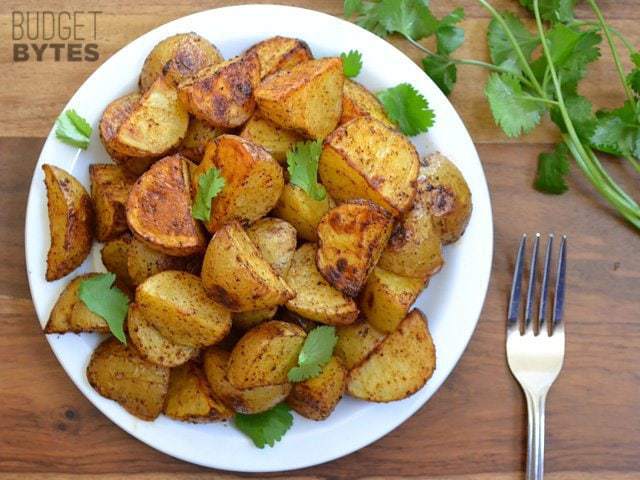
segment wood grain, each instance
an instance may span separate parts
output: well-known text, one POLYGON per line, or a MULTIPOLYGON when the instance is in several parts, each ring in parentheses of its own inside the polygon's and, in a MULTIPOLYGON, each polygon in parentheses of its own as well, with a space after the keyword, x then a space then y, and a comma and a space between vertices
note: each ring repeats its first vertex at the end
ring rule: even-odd
MULTIPOLYGON (((263 477, 306 479, 358 479, 509 480, 522 478, 526 427, 522 395, 509 373, 504 359, 504 318, 516 243, 522 232, 565 233, 570 238, 567 310, 568 347, 564 369, 549 398, 547 417, 547 478, 551 480, 628 480, 640 478, 640 375, 637 368, 640 363, 640 246, 638 235, 614 216, 577 172, 572 172, 569 193, 560 197, 544 196, 531 188, 537 154, 556 138, 553 129, 544 129, 523 141, 506 140, 493 124, 482 96, 483 73, 469 67, 460 72, 461 82, 452 99, 475 139, 491 189, 495 224, 495 246, 491 284, 481 319, 468 349, 449 379, 423 409, 392 433, 367 448, 335 462, 287 475, 268 475, 263 477)), ((35 318, 24 271, 24 215, 31 174, 46 135, 60 108, 97 65, 56 62, 12 64, 6 41, 0 44, 0 154, 0 261, 2 268, 0 287, 0 480, 37 479, 55 480, 73 478, 112 480, 127 476, 133 480, 188 479, 231 479, 239 476, 201 469, 161 454, 130 437, 98 412, 73 386, 51 352, 35 318)), ((177 16, 230 3, 218 1, 141 1, 134 3, 112 0, 100 3, 104 21, 99 32, 102 60, 142 33, 177 16)), ((459 1, 467 7, 467 43, 460 55, 484 58, 484 31, 489 17, 472 1, 459 1)), ((639 44, 640 1, 601 1, 606 15, 639 44)), ((594 69, 588 93, 604 105, 620 101, 620 92, 610 67, 600 62, 594 69)), ((12 9, 88 9, 84 2, 45 1, 9 1, 0 5, 0 31, 7 35, 12 9)), ((341 0, 298 0, 289 3, 341 14, 341 0)), ((639 179, 615 159, 608 162, 617 178, 637 189, 639 179)), ((432 0, 434 10, 440 15, 451 8, 448 2, 432 0)), ((515 9, 514 2, 505 0, 494 3, 515 9)), ((401 42, 397 44, 415 59, 419 58, 401 42)))

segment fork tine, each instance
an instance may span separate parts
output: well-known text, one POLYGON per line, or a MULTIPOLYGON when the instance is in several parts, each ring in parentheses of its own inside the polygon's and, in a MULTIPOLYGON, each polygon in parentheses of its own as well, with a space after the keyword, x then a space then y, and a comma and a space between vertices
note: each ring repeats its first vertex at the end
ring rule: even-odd
POLYGON ((516 259, 513 278, 507 318, 508 320, 507 327, 510 332, 518 328, 518 314, 521 295, 521 288, 524 265, 525 250, 526 242, 526 233, 522 237, 519 247, 516 259))
POLYGON ((563 317, 563 312, 565 293, 566 261, 567 239, 566 235, 562 237, 559 252, 558 265, 557 267, 555 289, 553 309, 552 325, 553 331, 562 325, 563 317))
POLYGON ((548 238, 544 261, 544 267, 542 279, 539 308, 538 313, 538 330, 540 334, 546 326, 545 322, 548 296, 548 283, 550 270, 552 249, 554 236, 551 233, 548 238))
POLYGON ((540 233, 537 233, 534 241, 530 265, 525 311, 524 322, 524 327, 525 331, 532 331, 533 327, 532 322, 533 311, 535 299, 535 292, 536 282, 537 266, 538 250, 540 238, 540 233))

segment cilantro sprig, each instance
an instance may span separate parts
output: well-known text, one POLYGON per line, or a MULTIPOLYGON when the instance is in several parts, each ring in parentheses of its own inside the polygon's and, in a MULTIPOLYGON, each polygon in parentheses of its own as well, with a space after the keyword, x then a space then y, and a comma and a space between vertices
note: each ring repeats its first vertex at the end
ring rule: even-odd
POLYGON ((272 448, 276 442, 281 440, 284 435, 291 427, 293 423, 293 417, 287 404, 282 403, 264 412, 256 414, 242 414, 238 413, 234 418, 234 425, 251 439, 256 446, 261 449, 268 445, 272 448))
POLYGON ((411 85, 407 83, 402 83, 394 87, 383 90, 377 93, 378 98, 382 104, 389 118, 398 125, 399 129, 405 134, 409 136, 414 136, 427 131, 434 123, 435 114, 429 107, 428 101, 411 85))
POLYGON ((107 323, 112 334, 121 342, 127 344, 123 326, 128 311, 129 299, 119 288, 113 286, 116 276, 112 273, 104 273, 83 280, 79 285, 78 296, 91 312, 103 318, 107 323))
POLYGON ((292 368, 288 373, 288 379, 292 382, 301 382, 319 375, 323 368, 330 360, 337 341, 337 337, 335 331, 335 327, 327 326, 320 326, 310 331, 306 338, 298 358, 298 365, 292 368))
POLYGON ((324 200, 326 196, 326 190, 317 180, 317 175, 319 160, 322 150, 322 141, 308 141, 306 142, 298 142, 287 154, 287 163, 290 179, 290 183, 297 186, 306 192, 313 199, 319 201, 324 200))
POLYGON ((75 110, 71 109, 64 112, 59 116, 56 122, 56 128, 55 132, 56 138, 65 143, 83 149, 88 148, 92 132, 92 128, 88 122, 78 114, 75 110))
POLYGON ((221 175, 220 171, 215 167, 211 167, 205 173, 201 174, 198 179, 198 186, 192 209, 192 214, 193 218, 206 222, 210 221, 211 211, 211 201, 221 192, 225 185, 225 179, 221 175))
POLYGON ((347 53, 341 53, 340 57, 342 61, 343 67, 343 72, 346 78, 353 78, 357 76, 360 72, 363 66, 362 61, 362 55, 359 51, 355 50, 351 50, 347 53))

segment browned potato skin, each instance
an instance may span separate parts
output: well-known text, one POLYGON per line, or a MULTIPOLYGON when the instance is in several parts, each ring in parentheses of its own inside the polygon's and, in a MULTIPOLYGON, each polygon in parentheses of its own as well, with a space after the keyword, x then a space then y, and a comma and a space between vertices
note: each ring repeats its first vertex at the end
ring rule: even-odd
POLYGON ((52 281, 62 278, 80 266, 91 250, 93 235, 94 213, 91 198, 80 182, 67 172, 60 168, 47 164, 43 164, 48 203, 47 205, 50 228, 50 246, 47 258, 46 281, 52 281))
POLYGON ((233 349, 229 358, 227 376, 231 385, 238 389, 244 389, 268 386, 288 383, 287 375, 290 369, 297 365, 298 356, 306 337, 306 332, 299 327, 290 323, 274 320, 261 324, 248 331, 238 342, 233 349))
POLYGON ((316 60, 309 60, 298 64, 286 70, 279 71, 266 78, 255 91, 256 102, 263 116, 285 129, 293 130, 309 138, 323 139, 336 128, 342 112, 342 96, 344 77, 342 70, 342 61, 338 58, 325 58, 316 60))
POLYGON ((207 144, 213 141, 219 136, 225 133, 225 129, 212 126, 202 120, 192 116, 190 120, 188 129, 184 139, 178 148, 178 152, 196 164, 200 163, 204 154, 207 144))
POLYGON ((307 418, 318 421, 323 420, 329 417, 342 397, 346 386, 346 382, 347 372, 342 363, 335 355, 323 368, 320 374, 315 377, 299 383, 295 383, 290 394, 287 398, 287 403, 298 413, 307 418))
POLYGON ((194 423, 203 423, 228 420, 233 417, 234 412, 214 396, 201 366, 192 361, 171 370, 168 390, 163 413, 169 417, 177 420, 194 423))
POLYGON ((104 265, 107 270, 115 274, 118 282, 129 288, 135 285, 129 273, 128 264, 128 259, 130 247, 134 241, 131 234, 127 232, 116 238, 106 242, 101 251, 101 258, 104 265))
POLYGON ((288 152, 294 147, 296 143, 302 141, 303 137, 292 131, 284 129, 264 117, 257 111, 244 126, 240 134, 240 136, 262 147, 270 153, 274 159, 281 164, 286 165, 286 157, 288 152))
POLYGON ((128 230, 125 211, 128 195, 133 182, 131 178, 125 174, 119 166, 110 164, 91 164, 89 168, 91 183, 91 193, 95 208, 96 223, 95 227, 96 239, 102 243, 117 237, 128 230))
POLYGON ((166 38, 155 45, 145 60, 139 80, 139 87, 142 92, 146 91, 158 77, 164 76, 170 84, 175 86, 183 80, 191 76, 204 67, 217 64, 223 61, 223 57, 217 48, 207 40, 199 35, 192 32, 177 34, 166 38))
POLYGON ((379 101, 376 96, 359 83, 345 78, 343 91, 342 110, 342 115, 340 119, 340 126, 355 118, 368 115, 384 123, 390 127, 395 129, 395 126, 388 118, 381 103, 379 101))
POLYGON ((357 398, 375 402, 389 402, 403 399, 413 394, 423 387, 434 371, 436 362, 435 348, 427 327, 426 318, 419 310, 412 310, 400 324, 397 330, 390 334, 380 343, 376 347, 362 363, 351 370, 348 377, 347 386, 348 393, 357 398))
POLYGON ((319 176, 330 195, 338 202, 359 198, 371 200, 396 215, 411 208, 415 196, 419 162, 418 155, 412 143, 400 132, 369 116, 356 118, 336 129, 325 139, 318 170, 319 176))
POLYGON ((227 379, 227 369, 230 353, 217 347, 209 347, 203 354, 203 367, 213 393, 234 411, 245 414, 251 414, 260 413, 270 409, 285 399, 291 391, 292 385, 288 383, 240 390, 232 386, 227 379))
POLYGON ((75 329, 71 324, 71 316, 74 305, 80 301, 77 295, 80 284, 83 280, 90 278, 96 275, 95 273, 81 275, 71 280, 61 293, 52 310, 48 321, 43 332, 48 333, 66 333, 70 332, 77 333, 83 331, 75 329))
POLYGON ((213 126, 224 128, 234 128, 242 125, 250 118, 256 107, 254 92, 260 81, 260 63, 258 57, 255 53, 249 53, 222 63, 201 69, 193 76, 187 79, 178 86, 179 96, 189 112, 213 126))
POLYGON ((262 256, 272 267, 276 273, 281 276, 285 275, 289 268, 297 246, 296 231, 292 225, 285 221, 277 218, 267 217, 259 220, 252 225, 247 230, 247 234, 256 246, 262 256))
POLYGON ((352 200, 335 207, 325 214, 318 226, 318 248, 316 258, 317 269, 329 283, 342 292, 353 297, 357 296, 377 262, 389 238, 393 224, 393 218, 390 213, 374 203, 366 200, 352 200))
POLYGON ((385 335, 366 321, 360 321, 351 325, 339 326, 335 329, 338 339, 334 350, 334 354, 341 359, 346 368, 350 370, 363 362, 368 356, 384 339, 385 335))
POLYGON ((132 350, 113 337, 109 337, 96 348, 87 367, 87 378, 92 387, 101 395, 117 402, 131 414, 144 420, 151 421, 158 417, 162 410, 169 383, 169 369, 155 365, 143 359, 132 350))
POLYGON ((284 186, 283 191, 273 211, 274 215, 292 224, 296 230, 299 237, 305 240, 313 242, 317 241, 317 227, 324 214, 330 210, 335 204, 328 194, 323 200, 315 200, 299 187, 289 183, 284 186))
POLYGON ((420 175, 425 177, 427 196, 426 207, 431 213, 437 230, 440 234, 443 244, 449 244, 458 240, 464 232, 471 216, 472 208, 471 193, 467 184, 459 169, 443 155, 436 153, 426 159, 427 167, 420 170, 420 175))
POLYGON ((302 62, 313 58, 311 51, 306 42, 298 39, 279 36, 276 36, 260 42, 248 49, 246 53, 255 52, 259 59, 261 67, 260 74, 261 79, 277 71, 289 68, 302 62))
POLYGON ((207 147, 202 162, 194 170, 192 178, 196 192, 199 176, 215 166, 225 180, 225 186, 212 201, 210 221, 205 224, 208 230, 213 233, 223 225, 235 220, 243 224, 249 224, 266 215, 276 204, 284 187, 284 177, 282 168, 264 149, 240 137, 233 135, 222 135, 207 147))
POLYGON ((274 318, 278 310, 277 306, 272 308, 268 308, 243 312, 236 312, 232 314, 233 326, 243 330, 248 330, 265 321, 274 318))
POLYGON ((148 278, 163 271, 172 270, 186 271, 191 273, 198 274, 198 265, 201 260, 202 256, 184 257, 171 256, 150 248, 144 243, 134 238, 131 242, 127 252, 126 265, 128 274, 131 280, 131 285, 135 286, 140 284, 148 278))
POLYGON ((158 161, 135 182, 129 195, 126 208, 127 223, 133 234, 151 248, 172 256, 187 256, 204 251, 206 244, 205 238, 200 226, 191 214, 190 178, 186 159, 179 155, 174 155, 158 161))

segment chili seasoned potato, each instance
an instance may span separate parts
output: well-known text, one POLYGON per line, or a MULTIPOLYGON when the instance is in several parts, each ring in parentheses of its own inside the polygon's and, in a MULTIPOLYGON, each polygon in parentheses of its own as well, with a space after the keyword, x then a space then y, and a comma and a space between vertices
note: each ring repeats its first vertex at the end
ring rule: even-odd
POLYGON ((78 332, 110 333, 110 329, 106 321, 100 316, 94 313, 79 299, 78 299, 72 307, 71 314, 69 321, 71 327, 71 331, 78 332))
POLYGON ((162 336, 175 343, 188 346, 197 347, 212 345, 223 339, 231 329, 231 319, 229 311, 208 297, 199 278, 189 273, 176 271, 164 271, 145 280, 136 290, 135 300, 138 305, 140 314, 159 331, 162 336))
POLYGON ((127 271, 133 286, 139 285, 148 278, 163 271, 170 270, 174 270, 185 271, 196 274, 197 263, 202 257, 181 257, 171 256, 150 248, 140 241, 134 238, 131 242, 128 249, 126 261, 127 271))
POLYGON ((372 326, 385 333, 393 332, 404 318, 410 307, 424 288, 424 281, 420 278, 411 278, 398 275, 380 268, 376 267, 370 275, 364 288, 360 295, 358 303, 360 310, 365 318, 372 326))
POLYGON ((291 408, 304 417, 317 421, 326 419, 331 414, 342 397, 346 386, 346 382, 347 372, 342 363, 337 357, 333 356, 330 360, 323 368, 319 375, 302 382, 294 384, 291 392, 287 398, 287 402, 291 408))
POLYGON ((225 130, 218 127, 211 126, 202 120, 192 116, 190 119, 189 126, 185 137, 178 148, 178 152, 196 164, 200 163, 204 154, 207 144, 225 132, 225 130))
POLYGON ((281 195, 274 209, 274 215, 292 224, 296 230, 299 237, 312 242, 317 241, 317 227, 324 214, 330 210, 335 204, 328 194, 323 200, 316 200, 311 197, 302 189, 290 183, 285 185, 281 195))
POLYGON ((258 57, 255 53, 249 53, 215 65, 200 69, 196 74, 182 82, 178 87, 180 98, 191 114, 213 126, 224 128, 234 128, 242 125, 250 118, 256 107, 254 92, 260 81, 260 63, 258 57))
POLYGON ((178 154, 161 159, 157 162, 136 181, 132 188, 128 198, 126 209, 127 222, 133 234, 151 248, 172 256, 187 256, 203 251, 206 245, 205 238, 200 226, 191 214, 190 174, 187 160, 178 154))
POLYGON ((195 423, 203 423, 228 420, 234 416, 234 412, 217 398, 213 394, 201 366, 192 361, 172 369, 170 373, 169 385, 163 412, 169 417, 177 420, 195 423))
POLYGON ((61 293, 52 310, 44 330, 45 333, 65 333, 69 332, 80 333, 80 331, 73 329, 70 321, 72 312, 74 305, 80 301, 77 295, 80 284, 83 280, 90 278, 96 275, 94 272, 89 274, 81 275, 71 280, 61 293))
POLYGON ((336 327, 336 332, 338 339, 333 353, 340 358, 347 369, 350 370, 364 361, 367 357, 384 339, 385 335, 366 321, 361 321, 349 325, 336 327))
POLYGON ((319 163, 319 176, 330 195, 338 202, 358 198, 370 199, 396 215, 411 208, 415 194, 419 163, 418 155, 412 143, 400 132, 369 116, 356 118, 338 128, 326 138, 319 163))
POLYGON ((128 230, 125 211, 128 195, 133 182, 131 178, 125 174, 119 166, 110 164, 91 164, 89 168, 91 183, 91 193, 95 209, 95 229, 96 239, 102 243, 115 238, 128 230))
POLYGON ((345 78, 343 90, 342 109, 342 115, 340 119, 340 126, 355 118, 363 116, 370 116, 378 120, 392 128, 396 127, 388 118, 381 103, 372 93, 359 83, 345 78))
POLYGON ((173 342, 161 335, 160 333, 149 321, 145 320, 141 314, 140 309, 136 304, 130 304, 127 317, 127 330, 132 343, 140 355, 147 360, 153 363, 161 366, 170 368, 182 365, 198 355, 199 349, 191 346, 181 345, 173 342))
POLYGON ((420 175, 426 177, 427 207, 433 218, 437 230, 440 234, 443 244, 448 244, 456 241, 462 236, 471 216, 472 206, 471 193, 467 184, 459 169, 443 155, 436 153, 426 159, 427 167, 420 170, 420 175))
POLYGON ((225 184, 220 193, 212 200, 210 221, 205 223, 207 228, 212 233, 225 224, 235 219, 244 224, 249 224, 266 215, 275 205, 284 187, 284 178, 281 166, 262 148, 240 137, 233 135, 222 135, 207 147, 202 162, 194 170, 192 178, 196 188, 199 176, 215 166, 225 180, 225 184))
POLYGON ((297 365, 298 356, 306 337, 306 332, 299 327, 290 323, 274 320, 261 324, 248 331, 238 342, 231 352, 228 363, 227 377, 232 386, 239 389, 244 389, 289 383, 287 376, 290 369, 297 365))
POLYGON ((169 384, 169 369, 156 365, 141 358, 135 351, 121 343, 113 337, 109 337, 99 345, 93 354, 87 367, 87 378, 91 386, 101 395, 117 402, 131 414, 144 420, 151 421, 158 417, 162 411, 169 384))
POLYGON ((234 312, 238 312, 273 308, 284 303, 295 296, 294 292, 261 255, 258 249, 238 222, 234 221, 224 226, 215 233, 209 244, 204 259, 201 273, 203 286, 210 297, 234 312))
POLYGON ((260 42, 248 49, 247 53, 255 52, 258 56, 261 67, 260 72, 261 79, 277 71, 290 68, 302 62, 313 58, 309 47, 306 42, 298 39, 276 36, 260 42))
POLYGON ((227 370, 230 353, 217 347, 209 347, 203 354, 203 367, 208 381, 214 394, 235 411, 244 414, 251 414, 260 413, 270 409, 285 399, 291 391, 291 384, 287 383, 239 390, 227 380, 227 370))
POLYGON ((285 275, 289 268, 297 245, 295 228, 287 222, 281 219, 268 217, 260 219, 247 229, 247 234, 257 247, 261 255, 272 267, 277 274, 281 276, 285 275))
POLYGON ((157 78, 163 76, 171 85, 175 86, 183 80, 193 75, 202 68, 222 62, 223 58, 218 49, 210 42, 196 33, 190 32, 177 34, 166 38, 155 45, 145 60, 139 79, 139 86, 141 91, 147 91, 157 78))
POLYGON ((337 58, 325 58, 317 60, 310 60, 297 64, 289 69, 276 72, 265 79, 255 91, 255 98, 260 110, 265 117, 283 128, 293 130, 309 138, 323 139, 336 128, 342 112, 342 95, 344 78, 341 59, 337 58))
POLYGON ((128 265, 129 250, 132 243, 141 243, 132 238, 131 234, 127 232, 119 237, 106 242, 101 251, 101 259, 106 269, 116 275, 117 282, 129 288, 134 286, 135 284, 129 272, 128 265))
POLYGON ((304 139, 295 132, 281 128, 277 125, 264 117, 258 112, 252 116, 250 120, 245 124, 240 134, 240 136, 257 145, 261 146, 271 154, 273 158, 281 164, 286 165, 286 157, 288 152, 294 147, 296 143, 304 139))
POLYGON ((354 300, 333 287, 325 280, 316 267, 316 253, 317 249, 314 244, 304 244, 294 254, 291 266, 285 277, 286 281, 297 295, 286 303, 286 308, 305 318, 329 325, 342 325, 354 322, 358 315, 358 309, 354 300))
POLYGON ((248 330, 261 323, 274 317, 278 311, 278 307, 271 308, 268 308, 243 312, 237 312, 232 314, 232 322, 234 327, 237 327, 243 330, 248 330))
POLYGON ((188 112, 178 98, 177 90, 168 84, 164 78, 158 78, 142 96, 129 113, 122 121, 114 137, 110 143, 111 148, 121 155, 137 157, 160 157, 179 144, 184 137, 187 131, 189 120, 188 112))
POLYGON ((318 245, 316 264, 319 272, 333 287, 354 298, 360 291, 377 262, 389 238, 393 224, 393 218, 390 213, 374 203, 366 200, 352 200, 335 207, 325 214, 318 226, 318 245))
POLYGON ((349 372, 347 384, 347 390, 349 394, 357 398, 377 402, 387 402, 404 399, 421 389, 434 372, 436 363, 435 348, 427 327, 426 319, 420 311, 414 310, 400 323, 397 330, 390 334, 379 344, 375 348, 364 361, 349 372))
POLYGON ((65 170, 49 164, 43 164, 48 204, 47 204, 50 229, 50 247, 48 251, 46 277, 47 281, 52 281, 62 278, 80 266, 91 250, 94 218, 94 212, 91 198, 81 183, 65 170))

